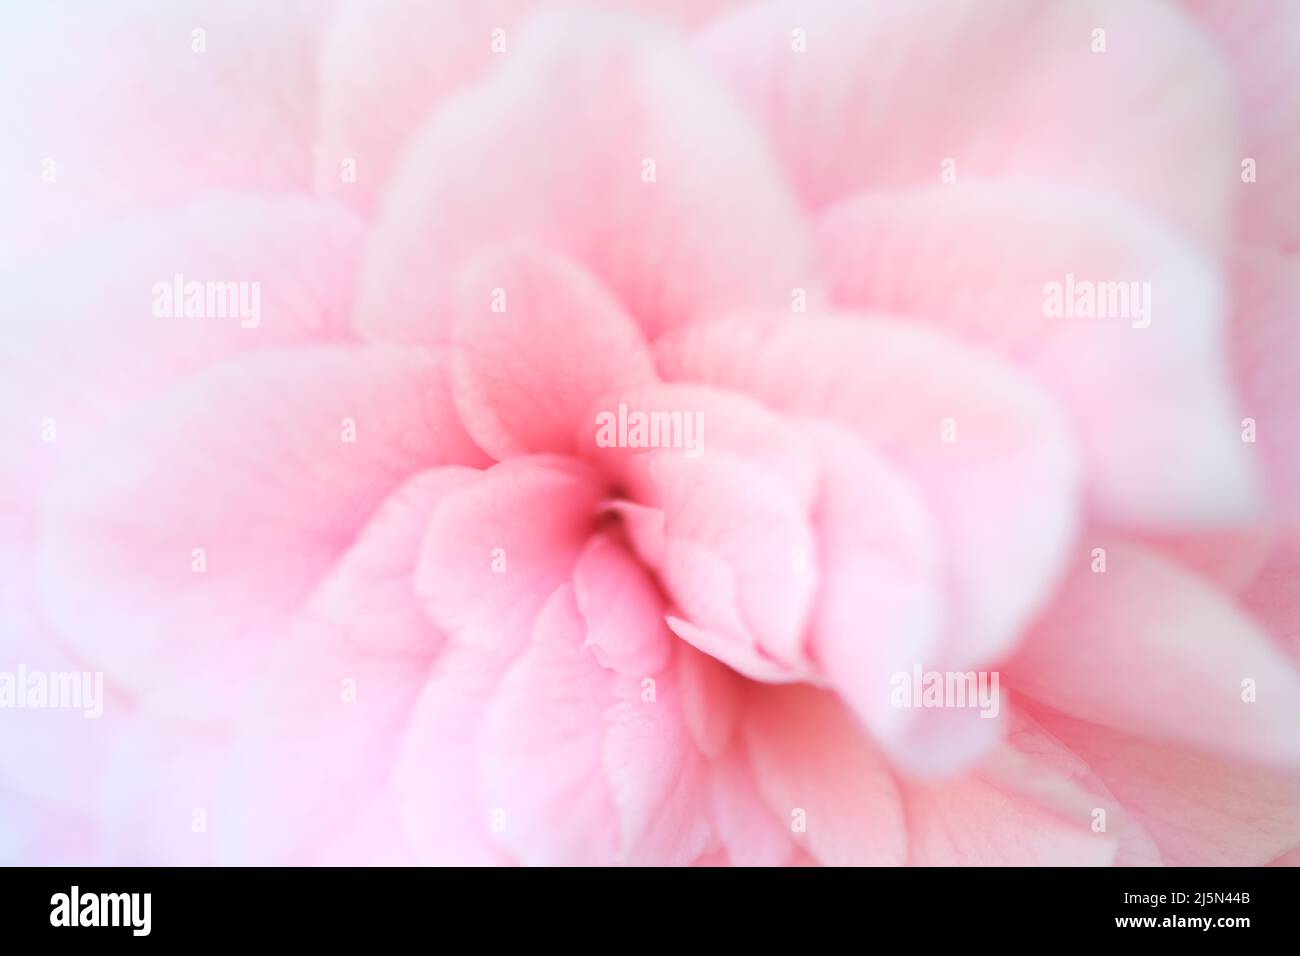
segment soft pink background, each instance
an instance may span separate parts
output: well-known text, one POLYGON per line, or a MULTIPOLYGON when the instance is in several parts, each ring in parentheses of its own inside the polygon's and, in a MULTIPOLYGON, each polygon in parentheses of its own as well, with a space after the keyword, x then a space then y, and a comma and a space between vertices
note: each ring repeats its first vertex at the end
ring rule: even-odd
POLYGON ((1273 2, 610 2, 595 8, 524 2, 123 2, 38 4, 6 12, 0 43, 6 146, 1 152, 0 669, 102 670, 108 691, 102 720, 55 710, 0 710, 0 861, 46 863, 1261 864, 1296 860, 1300 842, 1299 497, 1300 4, 1273 2), (703 415, 704 455, 598 447, 593 415, 621 404, 703 415), (913 668, 1001 673, 1001 713, 892 708, 888 678, 913 668), (1042 285, 1065 277, 1151 283, 1152 323, 1044 317, 1042 285), (155 317, 150 290, 178 272, 198 280, 260 282, 261 320, 155 317))

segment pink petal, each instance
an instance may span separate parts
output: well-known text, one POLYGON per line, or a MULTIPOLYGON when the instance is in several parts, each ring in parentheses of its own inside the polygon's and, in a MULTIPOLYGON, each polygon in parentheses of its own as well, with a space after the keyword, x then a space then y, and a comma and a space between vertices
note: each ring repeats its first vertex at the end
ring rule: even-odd
POLYGON ((398 749, 391 777, 395 812, 419 862, 425 865, 504 865, 513 861, 497 844, 493 826, 510 823, 498 815, 505 810, 488 802, 479 788, 478 745, 483 720, 508 664, 500 655, 482 648, 451 643, 436 660, 413 711, 408 730, 398 749))
POLYGON ((705 381, 754 395, 772 408, 841 423, 913 478, 944 537, 946 593, 952 610, 939 660, 931 662, 942 669, 965 670, 969 664, 993 659, 1009 648, 1056 578, 1075 524, 1077 469, 1067 428, 1049 397, 1004 364, 961 348, 914 325, 856 316, 791 317, 743 314, 688 328, 655 343, 659 371, 667 378, 705 381), (956 441, 943 442, 945 419, 952 419, 956 441))
POLYGON ((771 660, 796 673, 806 666, 803 650, 804 632, 815 590, 816 570, 800 571, 794 555, 812 555, 815 547, 810 528, 793 493, 773 474, 725 451, 710 449, 701 459, 689 460, 678 451, 655 451, 636 457, 629 465, 629 489, 632 499, 663 510, 665 542, 659 572, 660 582, 691 626, 714 633, 732 646, 741 657, 771 660))
POLYGON ((916 317, 972 344, 997 350, 1059 397, 1084 452, 1089 502, 1101 519, 1124 526, 1162 531, 1229 526, 1255 517, 1255 488, 1223 357, 1224 294, 1213 262, 1133 209, 1089 194, 1050 189, 975 183, 954 192, 939 186, 890 196, 867 195, 833 207, 822 220, 819 238, 831 278, 833 301, 848 306, 916 317), (1075 283, 1119 283, 1127 294, 1137 282, 1138 298, 1116 301, 1132 314, 1096 318, 1074 317, 1075 283), (1048 290, 1051 283, 1061 297, 1061 314, 1049 313, 1048 290), (1145 316, 1135 314, 1149 289, 1145 316))
POLYGON ((32 483, 44 484, 61 456, 89 443, 113 418, 144 398, 158 401, 162 388, 247 351, 348 338, 348 304, 362 243, 360 224, 352 215, 319 202, 293 198, 220 198, 194 202, 169 212, 143 215, 96 229, 3 275, 7 335, 0 342, 0 427, 17 452, 0 463, 2 495, 24 498, 32 483), (241 316, 243 304, 252 315, 252 284, 227 302, 231 317, 160 317, 154 313, 159 282, 171 290, 179 273, 183 281, 256 283, 257 320, 241 316), (45 420, 54 421, 55 442, 41 442, 45 420))
POLYGON ((490 805, 504 810, 504 826, 496 840, 524 865, 594 865, 609 862, 617 853, 619 829, 611 794, 603 779, 604 713, 612 703, 617 675, 602 668, 584 642, 585 627, 569 586, 558 588, 540 611, 530 642, 504 675, 485 713, 478 754, 482 793, 490 805))
POLYGON ((1084 824, 1067 822, 1032 800, 997 787, 975 775, 949 783, 905 786, 904 798, 908 823, 909 865, 924 866, 1107 866, 1113 861, 1116 849, 1113 841, 1090 831, 1084 824))
POLYGON ((619 815, 620 829, 620 861, 632 865, 684 865, 706 852, 717 840, 711 821, 707 769, 686 719, 681 672, 670 667, 655 677, 654 696, 648 700, 646 682, 620 678, 614 686, 616 700, 607 708, 603 768, 619 815))
POLYGON ((585 623, 586 643, 602 666, 628 677, 641 678, 658 672, 667 665, 672 651, 672 638, 664 623, 662 601, 653 581, 624 546, 609 535, 597 535, 589 541, 573 569, 574 598, 585 623))
POLYGON ((435 510, 449 494, 472 485, 481 473, 471 468, 449 466, 420 473, 399 486, 380 506, 356 539, 304 605, 302 616, 309 625, 327 635, 331 645, 351 648, 357 655, 382 655, 409 661, 430 660, 442 647, 446 638, 431 622, 415 592, 415 573, 427 526, 435 510))
POLYGON ((937 656, 944 625, 941 560, 937 528, 916 491, 886 462, 868 451, 852 432, 836 426, 810 423, 806 428, 814 436, 823 474, 816 514, 817 524, 819 591, 810 627, 809 647, 827 682, 845 698, 895 764, 918 773, 949 773, 987 748, 999 735, 998 723, 969 710, 904 709, 893 706, 892 679, 897 672, 907 673, 937 656))
MULTIPOLYGON (((1006 740, 987 760, 978 774, 984 784, 997 788, 1014 801, 1031 801, 1035 806, 1031 812, 1050 811, 1057 825, 1043 826, 1045 833, 1056 832, 1060 838, 1059 853, 1052 853, 1056 865, 1067 861, 1071 854, 1081 857, 1080 862, 1103 862, 1113 854, 1115 865, 1136 866, 1160 865, 1162 857, 1149 835, 1080 756, 1074 753, 1022 709, 1016 708, 1006 740), (1092 839, 1086 843, 1079 839, 1079 827, 1087 828, 1092 839)), ((1030 852, 1040 853, 1048 847, 1028 846, 1030 852)))
POLYGON ((432 620, 455 641, 480 646, 506 659, 529 639, 539 612, 556 588, 569 582, 573 568, 595 526, 597 503, 604 492, 594 475, 583 466, 566 459, 540 457, 515 459, 488 469, 472 483, 445 496, 428 524, 416 574, 416 588, 432 620))
POLYGON ((1018 689, 1060 711, 1152 740, 1207 749, 1233 758, 1300 767, 1300 673, 1253 623, 1204 582, 1153 553, 1119 540, 1096 538, 1095 544, 1106 549, 1106 571, 1096 574, 1082 553, 1058 596, 1045 611, 1009 668, 1018 689), (1248 699, 1243 682, 1253 681, 1256 699, 1248 699))
MULTIPOLYGON (((406 146, 428 116, 450 96, 481 80, 528 46, 530 17, 546 5, 538 0, 478 0, 470 4, 449 0, 428 0, 414 4, 401 0, 337 0, 326 33, 322 56, 322 127, 317 148, 317 189, 371 210, 406 146), (347 157, 356 161, 356 182, 344 181, 342 162, 347 157)), ((684 22, 700 21, 731 0, 622 0, 617 5, 684 22)))
POLYGON ((1153 744, 1120 732, 1064 717, 1041 717, 1044 727, 1086 762, 1155 841, 1167 866, 1248 866, 1264 864, 1300 843, 1300 779, 1266 770, 1254 769, 1153 744))
POLYGON ((1293 212, 1300 206, 1300 197, 1292 171, 1300 167, 1300 133, 1295 120, 1300 111, 1300 87, 1295 76, 1300 55, 1300 9, 1288 0, 1257 0, 1246 6, 1229 0, 1182 0, 1182 5, 1206 31, 1228 60, 1234 76, 1235 116, 1241 128, 1238 163, 1247 157, 1255 160, 1255 183, 1242 182, 1240 166, 1234 170, 1235 200, 1240 204, 1239 231, 1246 241, 1290 252, 1300 250, 1300 224, 1293 212))
POLYGON ((700 752, 711 760, 720 758, 735 738, 735 731, 738 724, 742 694, 742 681, 734 671, 715 657, 698 651, 686 644, 678 643, 675 647, 676 680, 679 684, 681 711, 685 725, 700 752))
POLYGON ((1160 5, 1087 2, 1026 8, 1013 0, 950 2, 939 6, 787 1, 749 6, 715 23, 702 39, 704 51, 767 129, 803 200, 815 208, 865 188, 882 191, 939 182, 946 158, 956 161, 954 190, 977 178, 1028 178, 1070 182, 1123 196, 1172 220, 1194 235, 1218 242, 1226 223, 1235 172, 1228 77, 1206 42, 1181 16, 1160 5), (1092 53, 1093 30, 1106 29, 1106 53, 1092 53), (794 50, 796 28, 804 30, 806 53, 794 50))
POLYGON ((649 334, 721 308, 750 303, 788 303, 806 262, 805 226, 761 140, 707 73, 672 36, 637 18, 582 11, 556 13, 532 25, 528 43, 489 82, 451 100, 425 127, 395 174, 371 244, 356 312, 357 327, 370 337, 420 342, 445 341, 449 334, 448 277, 465 257, 496 241, 524 236, 587 265, 649 334), (643 181, 644 160, 654 161, 654 181, 643 181))
MULTIPOLYGON (((606 471, 622 478, 648 447, 671 447, 685 458, 696 459, 721 449, 755 463, 783 480, 790 492, 807 507, 811 507, 818 484, 817 462, 800 427, 743 394, 699 384, 657 382, 639 387, 631 382, 619 382, 619 388, 600 397, 589 409, 577 434, 578 448, 606 471), (658 445, 638 445, 635 416, 659 417, 658 445), (627 436, 621 435, 625 419, 627 436)), ((655 429, 647 427, 644 441, 654 438, 655 429)))
POLYGON ((644 565, 657 572, 661 565, 665 547, 664 516, 662 509, 649 507, 621 499, 604 502, 605 513, 617 516, 629 542, 644 565))
POLYGON ((1242 443, 1240 447, 1255 459, 1267 492, 1280 556, 1292 562, 1300 559, 1300 467, 1300 427, 1294 411, 1300 406, 1300 335, 1296 333, 1295 318, 1300 307, 1300 256, 1283 256, 1261 249, 1240 250, 1232 261, 1233 314, 1230 329, 1230 352, 1235 380, 1241 396, 1241 421, 1234 437, 1242 441, 1246 436, 1247 418, 1253 426, 1254 443, 1242 443))
POLYGON ((825 865, 898 865, 907 853, 903 809, 896 784, 886 765, 862 736, 850 715, 832 696, 806 687, 792 688, 756 688, 746 704, 745 739, 759 790, 776 817, 792 828, 793 839, 825 865), (793 828, 800 822, 806 826, 805 833, 793 828))
POLYGON ((739 742, 712 764, 710 782, 715 824, 724 845, 728 865, 743 866, 776 866, 792 864, 797 847, 788 822, 767 806, 757 788, 743 743, 739 742))
POLYGON ((91 818, 100 786, 109 763, 109 755, 133 709, 133 701, 101 673, 96 677, 92 666, 54 634, 43 619, 35 593, 36 580, 29 539, 8 538, 0 546, 0 669, 13 683, 14 696, 22 694, 21 685, 32 691, 43 682, 49 695, 55 675, 72 675, 77 683, 71 702, 80 702, 81 707, 33 708, 16 706, 17 699, 0 709, 0 789, 15 795, 14 814, 18 819, 18 805, 33 801, 33 816, 91 818))
MULTIPOLYGON (((810 678, 809 674, 791 668, 763 654, 744 638, 739 638, 733 633, 721 634, 699 627, 687 620, 669 614, 666 621, 673 633, 694 649, 724 665, 738 674, 755 681, 778 684, 800 682, 810 678)), ((724 589, 723 597, 730 600, 733 596, 730 591, 724 589)), ((724 579, 726 571, 718 571, 719 577, 724 579)))
POLYGON ((1239 593, 1253 580, 1267 562, 1275 542, 1275 535, 1267 517, 1262 516, 1253 523, 1226 530, 1160 534, 1129 534, 1130 540, 1159 552, 1185 568, 1210 581, 1230 595, 1239 593))
POLYGON ((374 864, 412 862, 410 845, 398 822, 389 782, 396 756, 432 662, 445 643, 414 593, 414 571, 428 520, 446 495, 473 482, 480 472, 454 466, 425 471, 402 484, 383 503, 357 539, 309 599, 254 690, 238 733, 223 797, 239 809, 240 826, 218 829, 215 836, 224 859, 273 863, 374 864), (249 806, 248 794, 255 791, 260 797, 249 806))
MULTIPOLYGON (((655 695, 646 696, 644 679, 625 678, 601 667, 585 640, 585 627, 570 588, 562 586, 543 607, 529 642, 491 689, 478 731, 471 711, 462 710, 457 725, 476 742, 470 748, 446 747, 481 784, 470 793, 459 783, 452 792, 471 802, 456 812, 462 820, 475 804, 499 814, 490 838, 524 864, 684 864, 707 849, 711 839, 702 764, 680 717, 679 695, 668 670, 654 676, 655 695)), ((428 754, 438 763, 447 761, 441 749, 428 754)))
POLYGON ((410 473, 443 463, 480 463, 479 453, 459 427, 437 355, 383 349, 321 347, 230 362, 169 391, 161 402, 127 418, 78 454, 77 466, 64 469, 46 499, 38 586, 46 616, 65 638, 113 680, 149 697, 151 705, 192 717, 230 710, 233 689, 243 685, 267 646, 265 637, 294 612, 388 494, 410 473), (346 442, 346 419, 355 422, 356 442, 346 442))
POLYGON ((1282 866, 1295 867, 1300 866, 1300 846, 1299 846, 1283 854, 1268 864, 1270 866, 1282 866))
POLYGON ((309 183, 315 98, 315 59, 325 8, 308 0, 287 0, 269 7, 254 0, 236 0, 216 6, 196 0, 181 0, 161 6, 145 0, 124 0, 112 5, 34 6, 9 19, 0 46, 0 81, 5 89, 23 92, 7 104, 9 139, 0 164, 0 204, 24 227, 6 232, 0 259, 36 250, 85 225, 140 206, 157 208, 212 191, 278 192, 303 190, 309 183), (206 52, 193 51, 195 29, 206 30, 206 52), (42 180, 47 159, 56 163, 54 183, 42 180))
POLYGON ((1300 667, 1300 563, 1293 563, 1284 558, 1278 558, 1263 569, 1240 596, 1242 604, 1261 625, 1277 640, 1296 665, 1300 667))
POLYGON ((475 258, 459 275, 460 301, 454 335, 454 375, 456 402, 467 428, 481 446, 498 460, 522 454, 573 451, 575 431, 592 401, 615 386, 631 388, 655 380, 653 361, 637 326, 597 282, 576 263, 531 246, 515 244, 475 258), (504 296, 503 312, 493 308, 493 295, 498 288, 504 296))

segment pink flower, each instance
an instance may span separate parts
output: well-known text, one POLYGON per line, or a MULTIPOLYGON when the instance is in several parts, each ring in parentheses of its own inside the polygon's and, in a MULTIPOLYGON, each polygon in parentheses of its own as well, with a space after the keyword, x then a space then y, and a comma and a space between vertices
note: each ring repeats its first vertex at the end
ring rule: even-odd
POLYGON ((0 403, 9 437, 0 472, 0 797, 0 859, 76 863, 1186 864, 1295 862, 1300 838, 1298 383, 1300 87, 1294 82, 1300 7, 1278 2, 1155 4, 632 2, 612 12, 525 2, 140 3, 18 13, 0 42, 13 141, 4 154, 6 332, 0 345, 0 403))

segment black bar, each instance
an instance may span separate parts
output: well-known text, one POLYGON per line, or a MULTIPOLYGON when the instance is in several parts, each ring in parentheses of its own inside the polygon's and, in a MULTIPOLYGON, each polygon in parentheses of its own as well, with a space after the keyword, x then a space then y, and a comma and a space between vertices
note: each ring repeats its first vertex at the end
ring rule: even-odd
POLYGON ((829 940, 845 935, 859 952, 901 938, 982 946, 1019 938, 1041 942, 1129 938, 1145 945, 1205 939, 1218 946, 1296 936, 1300 883, 1295 869, 1181 869, 673 870, 261 869, 0 869, 0 929, 6 942, 56 942, 72 933, 80 943, 156 941, 215 944, 257 941, 318 942, 330 946, 419 939, 423 945, 446 949, 464 932, 492 942, 521 931, 534 946, 578 937, 618 946, 617 939, 640 938, 667 946, 689 945, 697 928, 710 939, 814 936, 829 940), (70 901, 73 885, 85 911, 87 895, 149 893, 148 936, 141 934, 143 903, 129 910, 120 896, 104 912, 120 911, 120 926, 52 926, 60 893, 70 901))

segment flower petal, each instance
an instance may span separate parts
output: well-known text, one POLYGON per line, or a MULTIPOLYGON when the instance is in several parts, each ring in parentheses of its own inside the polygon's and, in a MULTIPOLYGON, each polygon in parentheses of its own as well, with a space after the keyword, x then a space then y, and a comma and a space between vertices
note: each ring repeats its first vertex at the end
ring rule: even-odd
POLYGON ((221 197, 203 199, 166 212, 141 215, 98 228, 1 276, 5 333, 0 339, 0 429, 18 452, 0 463, 0 495, 26 507, 33 486, 46 485, 56 463, 142 399, 160 401, 159 392, 222 361, 250 351, 348 339, 348 306, 363 239, 359 221, 345 211, 302 198, 221 197), (212 282, 211 303, 222 315, 185 316, 186 283, 204 283, 197 294, 205 311, 212 282), (42 441, 42 426, 53 426, 52 441, 42 441), (183 286, 179 301, 174 296, 177 281, 183 286))
POLYGON ((576 430, 591 402, 615 386, 630 388, 655 380, 652 358, 637 326, 598 283, 578 265, 534 247, 517 244, 486 253, 472 261, 459 276, 460 296, 453 344, 455 396, 462 420, 479 445, 500 461, 520 454, 573 451, 576 430), (493 302, 497 289, 501 295, 499 310, 493 302))
POLYGON ((421 343, 445 341, 450 333, 449 278, 464 257, 495 241, 525 237, 586 264, 649 334, 737 304, 786 303, 807 263, 806 226, 758 135, 685 46, 652 23, 614 14, 560 11, 532 25, 529 42, 487 83, 451 100, 425 127, 397 171, 370 244, 354 322, 369 337, 421 343))
POLYGON ((976 183, 954 192, 938 187, 887 196, 864 195, 828 210, 818 233, 836 304, 914 317, 975 346, 992 348, 1058 396, 1083 449, 1090 504, 1102 520, 1130 527, 1162 531, 1231 526, 1256 517, 1256 486, 1237 423, 1228 371, 1223 357, 1224 295, 1214 261, 1127 206, 1066 190, 976 183))
POLYGON ((229 191, 264 192, 303 191, 309 184, 315 99, 315 60, 326 8, 309 0, 287 0, 270 6, 249 0, 212 5, 199 0, 181 0, 161 6, 146 0, 125 0, 111 5, 46 5, 13 11, 0 42, 0 81, 5 89, 23 92, 6 103, 8 139, 0 164, 0 203, 22 228, 5 231, 0 240, 0 261, 31 253, 84 226, 139 207, 161 208, 198 195, 229 191))
POLYGON ((803 645, 805 628, 815 592, 815 568, 800 571, 796 556, 815 553, 811 530, 794 495, 771 473, 727 452, 711 449, 705 456, 693 461, 676 451, 654 451, 636 457, 629 463, 628 480, 632 499, 663 511, 665 544, 659 567, 659 580, 689 623, 730 643, 741 659, 754 658, 757 665, 768 661, 796 674, 807 668, 803 645))
POLYGON ((244 685, 284 616, 295 611, 388 494, 410 473, 442 463, 478 463, 482 460, 457 421, 438 358, 433 353, 325 346, 288 353, 271 353, 227 363, 168 392, 161 406, 141 409, 101 435, 60 477, 45 500, 38 586, 46 616, 68 641, 117 682, 148 696, 152 705, 192 717, 230 711, 233 689, 244 685), (357 440, 347 441, 350 420, 357 440))
POLYGON ((1131 735, 1069 718, 1044 716, 1039 718, 1047 730, 1085 761, 1154 840, 1167 866, 1254 866, 1266 863, 1300 843, 1300 778, 1248 767, 1150 743, 1131 735))
POLYGON ((1182 0, 1182 6, 1205 28, 1232 68, 1234 82, 1235 116, 1241 126, 1240 163, 1253 159, 1255 179, 1246 181, 1244 168, 1236 169, 1237 200, 1241 206, 1239 231, 1246 241, 1289 252, 1300 250, 1300 223, 1293 212, 1300 207, 1300 195, 1292 171, 1300 167, 1300 131, 1295 120, 1300 111, 1300 83, 1296 75, 1300 54, 1300 8, 1287 0, 1257 0, 1246 7, 1231 0, 1182 0))
MULTIPOLYGON (((529 19, 546 6, 541 0, 481 0, 468 4, 454 0, 337 0, 326 32, 322 55, 321 130, 317 149, 316 188, 371 212, 407 145, 426 118, 453 94, 482 79, 529 43, 529 19), (355 179, 343 177, 345 159, 355 160, 355 179)), ((618 0, 606 5, 637 9, 684 24, 703 20, 732 0, 618 0)))
POLYGON ((1178 12, 1157 4, 1110 5, 1100 1, 1025 7, 1014 0, 956 0, 938 5, 870 4, 779 0, 747 7, 717 21, 702 38, 702 48, 768 130, 804 201, 815 208, 865 188, 883 191, 939 181, 949 159, 957 190, 970 178, 1022 178, 1070 182, 1130 199, 1215 245, 1222 241, 1235 174, 1228 76, 1205 40, 1178 12))
POLYGON ((758 687, 746 702, 745 739, 758 787, 778 820, 789 821, 795 841, 825 865, 900 865, 907 852, 903 809, 896 783, 883 760, 874 753, 849 714, 831 695, 805 687, 785 688, 758 687))
POLYGON ((1300 768, 1300 672, 1244 615, 1204 582, 1155 554, 1120 540, 1096 539, 1106 553, 1105 572, 1098 573, 1081 559, 1008 668, 1018 690, 1065 713, 1156 741, 1208 749, 1231 758, 1300 768))
POLYGON ((894 463, 916 484, 943 535, 945 588, 952 611, 935 667, 964 671, 972 663, 994 659, 1014 643, 1022 627, 1053 586, 1076 522, 1077 467, 1067 428, 1051 398, 1004 364, 961 348, 912 324, 848 315, 798 317, 740 314, 683 329, 655 343, 659 370, 667 378, 710 382, 750 394, 774 409, 838 422, 894 463))
POLYGON ((543 456, 514 459, 488 469, 470 484, 445 496, 428 524, 416 574, 416 588, 432 620, 454 641, 481 647, 507 660, 528 641, 539 613, 557 587, 569 582, 575 565, 594 527, 602 489, 591 471, 571 460, 543 456))

